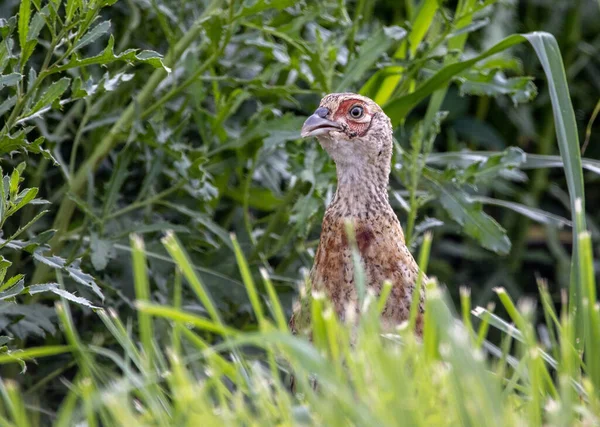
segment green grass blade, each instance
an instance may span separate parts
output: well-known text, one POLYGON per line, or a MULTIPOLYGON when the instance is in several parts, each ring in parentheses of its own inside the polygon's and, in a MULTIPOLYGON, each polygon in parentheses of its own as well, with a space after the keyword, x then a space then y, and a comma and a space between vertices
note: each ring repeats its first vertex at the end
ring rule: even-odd
POLYGON ((582 287, 580 273, 582 269, 578 236, 586 230, 585 216, 576 214, 578 207, 578 199, 580 204, 579 211, 585 212, 585 200, 581 157, 577 125, 571 100, 563 62, 558 44, 555 38, 550 34, 541 32, 523 35, 532 45, 546 75, 552 106, 557 140, 561 157, 562 157, 569 194, 574 227, 573 240, 573 251, 569 300, 570 310, 575 317, 575 347, 580 348, 584 347, 583 326, 582 287))
POLYGON ((223 326, 223 322, 210 294, 195 272, 189 257, 174 234, 169 231, 161 241, 183 274, 203 305, 215 323, 223 326))
MULTIPOLYGON (((130 240, 132 248, 132 260, 133 266, 134 282, 136 297, 137 301, 149 301, 150 295, 148 276, 146 269, 146 259, 144 251, 144 242, 138 235, 131 235, 130 240)), ((147 363, 149 367, 153 365, 153 354, 154 352, 152 343, 153 339, 153 329, 151 317, 146 313, 142 311, 138 311, 138 318, 140 334, 140 339, 147 359, 147 363)))
POLYGON ((265 317, 263 307, 253 278, 243 253, 235 235, 231 234, 230 236, 239 270, 246 288, 250 301, 260 327, 264 327, 265 317))

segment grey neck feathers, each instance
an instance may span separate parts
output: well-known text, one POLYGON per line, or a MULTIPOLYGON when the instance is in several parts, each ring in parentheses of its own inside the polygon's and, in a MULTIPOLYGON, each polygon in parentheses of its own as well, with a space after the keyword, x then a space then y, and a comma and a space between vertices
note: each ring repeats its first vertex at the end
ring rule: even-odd
POLYGON ((350 164, 336 164, 337 180, 337 187, 334 199, 329 209, 333 212, 343 216, 364 218, 362 217, 368 217, 371 213, 383 210, 391 209, 389 204, 387 188, 388 186, 390 169, 389 162, 386 164, 364 164, 360 165, 350 164))

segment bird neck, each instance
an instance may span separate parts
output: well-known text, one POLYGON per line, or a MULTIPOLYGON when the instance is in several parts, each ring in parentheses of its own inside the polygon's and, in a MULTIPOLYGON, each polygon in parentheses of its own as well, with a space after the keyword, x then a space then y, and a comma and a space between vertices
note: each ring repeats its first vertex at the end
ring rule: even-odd
POLYGON ((337 187, 334 199, 329 209, 343 217, 368 217, 371 212, 379 211, 390 208, 387 189, 389 180, 389 166, 382 168, 381 165, 369 164, 344 164, 336 163, 337 181, 337 187))

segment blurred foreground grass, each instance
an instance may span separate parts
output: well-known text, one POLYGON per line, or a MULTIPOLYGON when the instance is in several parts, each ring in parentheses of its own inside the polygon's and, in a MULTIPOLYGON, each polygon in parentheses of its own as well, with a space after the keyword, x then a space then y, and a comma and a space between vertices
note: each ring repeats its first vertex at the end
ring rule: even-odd
MULTIPOLYGON (((61 350, 74 353, 78 371, 56 416, 55 425, 167 426, 230 425, 416 425, 475 425, 479 426, 596 425, 600 422, 600 378, 597 359, 584 362, 572 344, 575 329, 574 320, 566 311, 555 313, 544 283, 539 286, 544 316, 549 320, 548 329, 555 345, 550 355, 539 346, 532 321, 535 306, 528 300, 516 305, 501 287, 495 291, 511 317, 507 322, 480 306, 472 309, 469 292, 462 291, 461 308, 463 322, 457 317, 443 287, 432 281, 426 284, 426 318, 422 341, 407 323, 393 333, 380 331, 379 315, 386 293, 380 299, 369 293, 363 302, 361 319, 355 324, 340 324, 323 295, 312 298, 314 346, 301 337, 293 336, 287 329, 284 312, 265 271, 262 284, 268 295, 265 312, 236 240, 232 239, 247 292, 259 323, 259 331, 246 332, 224 324, 205 286, 194 272, 186 252, 171 232, 162 240, 184 278, 208 311, 205 317, 182 310, 181 275, 174 284, 173 307, 150 302, 144 243, 134 234, 131 239, 140 336, 132 336, 131 327, 112 310, 97 310, 97 315, 118 344, 109 348, 81 341, 67 301, 57 303, 56 308, 68 346, 61 350), (500 348, 485 340, 489 327, 504 332, 500 348), (299 385, 296 397, 290 394, 288 373, 293 372, 299 385), (168 347, 162 348, 155 336, 167 334, 168 347), (482 321, 475 329, 469 319, 471 312, 482 321), (215 344, 209 344, 202 335, 208 334, 218 337, 215 344), (105 369, 108 363, 117 369, 105 369)), ((39 424, 40 413, 11 380, 0 382, 2 425, 26 426, 39 424)), ((593 278, 589 258, 589 236, 581 235, 583 263, 582 277, 593 278)), ((589 325, 587 340, 591 349, 600 347, 599 323, 589 325)), ((586 306, 586 315, 598 322, 599 306, 586 306)), ((419 261, 426 262, 431 235, 427 236, 419 261)))

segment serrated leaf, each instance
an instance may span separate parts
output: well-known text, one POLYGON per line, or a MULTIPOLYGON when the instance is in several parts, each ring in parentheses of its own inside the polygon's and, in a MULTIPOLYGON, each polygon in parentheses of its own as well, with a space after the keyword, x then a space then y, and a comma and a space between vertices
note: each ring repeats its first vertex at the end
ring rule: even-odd
POLYGON ((81 0, 67 0, 66 7, 66 22, 69 23, 73 18, 76 12, 80 9, 81 5, 81 0))
POLYGON ((40 110, 53 104, 53 102, 60 98, 62 94, 66 91, 69 86, 71 79, 66 77, 64 77, 59 80, 51 84, 41 96, 31 110, 27 112, 27 116, 31 116, 36 112, 40 110))
POLYGON ((19 83, 23 77, 22 74, 18 73, 13 73, 4 75, 0 75, 0 89, 4 88, 6 86, 13 86, 19 83))
POLYGON ((27 63, 34 50, 37 45, 37 40, 29 40, 22 49, 21 56, 21 60, 23 63, 27 63))
POLYGON ((40 32, 46 23, 44 18, 49 16, 49 10, 47 5, 39 11, 41 12, 36 13, 30 23, 29 30, 27 37, 27 41, 37 41, 40 32))
POLYGON ((28 292, 32 295, 43 292, 50 292, 60 296, 68 300, 76 303, 82 305, 92 308, 97 308, 88 300, 82 297, 78 297, 67 291, 63 289, 61 289, 57 283, 48 283, 44 284, 32 285, 28 287, 28 292))
POLYGON ((511 243, 504 229, 491 217, 481 210, 481 206, 470 198, 468 194, 454 183, 440 182, 430 178, 431 187, 432 191, 437 194, 439 201, 452 219, 462 226, 465 233, 480 242, 482 246, 499 254, 507 254, 511 248, 511 243))
POLYGON ((73 264, 69 265, 66 269, 70 277, 79 283, 91 288, 94 293, 101 298, 102 302, 104 300, 104 296, 101 290, 96 283, 94 277, 84 272, 78 266, 73 264))
POLYGON ((0 116, 4 115, 6 112, 13 108, 16 103, 16 96, 17 95, 6 98, 1 104, 0 102, 0 116))
POLYGON ((40 136, 27 147, 28 151, 33 153, 40 154, 46 159, 52 161, 55 166, 58 166, 59 164, 50 151, 41 147, 42 143, 46 140, 43 136, 40 136))
POLYGON ((24 275, 22 274, 17 274, 6 281, 0 288, 3 291, 12 287, 13 286, 22 279, 24 279, 24 275))
MULTIPOLYGON (((21 0, 19 10, 18 28, 19 40, 22 51, 27 43, 27 39, 29 28, 29 24, 31 11, 30 0, 21 0)), ((25 61, 23 61, 21 66, 23 66, 25 61)))
POLYGON ((0 293, 0 300, 4 300, 15 297, 15 296, 19 295, 23 292, 24 288, 24 279, 21 279, 13 286, 9 289, 0 293))
MULTIPOLYGON (((55 269, 60 269, 68 273, 71 278, 77 282, 91 288, 103 301, 104 299, 104 295, 96 283, 92 276, 82 271, 77 263, 74 262, 68 266, 64 258, 54 255, 44 255, 43 252, 48 249, 45 247, 35 251, 33 254, 34 259, 55 269)), ((12 247, 9 244, 8 247, 12 247)))
POLYGON ((78 50, 92 43, 100 37, 105 34, 110 30, 111 26, 111 22, 108 20, 102 22, 94 27, 94 28, 86 33, 75 45, 74 50, 78 50))
POLYGON ((103 65, 107 65, 116 61, 122 61, 132 63, 147 63, 157 68, 162 68, 167 72, 171 72, 170 68, 164 65, 161 55, 153 51, 145 51, 139 52, 134 49, 129 49, 118 55, 114 54, 114 38, 111 34, 108 44, 104 51, 98 55, 88 58, 78 59, 77 55, 72 55, 67 64, 54 68, 53 71, 58 72, 73 68, 96 64, 103 65))

